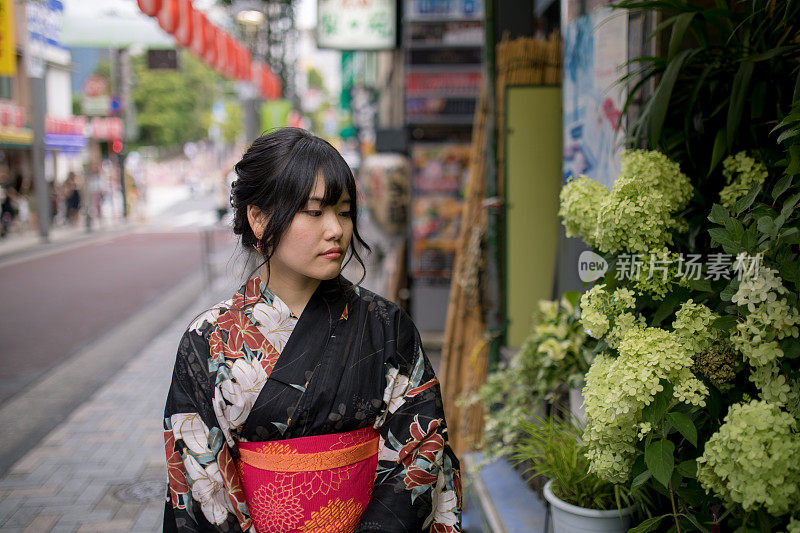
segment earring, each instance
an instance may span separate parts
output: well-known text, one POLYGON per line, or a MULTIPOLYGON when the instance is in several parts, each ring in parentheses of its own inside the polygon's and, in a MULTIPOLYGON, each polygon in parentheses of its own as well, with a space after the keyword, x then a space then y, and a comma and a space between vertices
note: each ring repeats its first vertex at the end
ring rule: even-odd
POLYGON ((253 243, 253 247, 256 252, 262 255, 263 255, 261 248, 258 243, 254 244, 253 243))

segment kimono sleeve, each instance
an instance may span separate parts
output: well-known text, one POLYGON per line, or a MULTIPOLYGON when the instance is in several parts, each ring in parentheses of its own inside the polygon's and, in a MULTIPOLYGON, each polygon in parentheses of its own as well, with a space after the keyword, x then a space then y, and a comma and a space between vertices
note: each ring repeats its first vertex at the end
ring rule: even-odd
POLYGON ((180 342, 164 415, 164 434, 168 479, 163 532, 224 532, 254 531, 248 515, 240 480, 231 452, 213 409, 214 388, 216 373, 209 370, 209 342, 202 332, 190 329, 185 332, 180 342))
POLYGON ((383 409, 375 424, 381 435, 377 473, 372 495, 356 531, 453 533, 461 531, 461 488, 459 463, 449 445, 439 384, 429 360, 423 352, 418 332, 408 316, 401 310, 396 326, 396 350, 389 352, 385 363, 386 381, 383 409))

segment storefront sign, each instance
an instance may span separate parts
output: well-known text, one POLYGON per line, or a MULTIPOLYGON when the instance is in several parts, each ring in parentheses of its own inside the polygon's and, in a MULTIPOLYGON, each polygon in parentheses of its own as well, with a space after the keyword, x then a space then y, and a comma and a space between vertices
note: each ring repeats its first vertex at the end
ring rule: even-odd
POLYGON ((16 75, 16 64, 17 66, 14 26, 14 4, 13 0, 0 0, 0 76, 6 76, 11 77, 16 75))
POLYGON ((93 117, 89 123, 90 129, 90 137, 94 139, 103 140, 108 140, 121 139, 124 134, 124 127, 122 119, 115 117, 93 117))
POLYGON ((478 96, 481 79, 481 71, 471 72, 431 73, 410 73, 406 75, 406 94, 410 96, 424 96, 428 95, 451 96, 478 96))
POLYGON ((318 0, 318 13, 317 40, 319 48, 329 48, 343 50, 370 50, 393 49, 396 45, 396 0, 318 0))
POLYGON ((29 128, 25 127, 26 121, 25 109, 23 107, 4 103, 0 103, 0 143, 6 144, 23 145, 27 146, 31 144, 33 140, 33 131, 29 128))
POLYGON ((55 47, 63 47, 61 40, 61 32, 63 24, 64 9, 63 4, 60 0, 29 0, 26 4, 26 10, 28 23, 28 27, 30 38, 55 47))
POLYGON ((57 118, 45 116, 45 146, 47 150, 75 152, 83 150, 87 145, 86 132, 87 119, 82 116, 77 116, 61 118, 57 118))
POLYGON ((7 127, 24 128, 26 121, 26 115, 24 107, 4 103, 0 103, 0 126, 7 127))
POLYGON ((409 21, 418 20, 467 20, 482 19, 484 9, 482 0, 410 0, 405 3, 404 19, 409 21))

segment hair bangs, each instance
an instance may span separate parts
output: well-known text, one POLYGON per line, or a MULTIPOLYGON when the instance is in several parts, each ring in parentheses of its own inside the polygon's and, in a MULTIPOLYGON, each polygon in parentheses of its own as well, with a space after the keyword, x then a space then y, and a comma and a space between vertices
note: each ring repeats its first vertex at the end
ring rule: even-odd
POLYGON ((352 206, 355 204, 355 181, 352 171, 342 157, 336 152, 337 157, 325 157, 321 158, 320 164, 317 169, 317 173, 322 175, 325 185, 325 192, 322 203, 324 207, 337 204, 345 192, 348 196, 352 206))

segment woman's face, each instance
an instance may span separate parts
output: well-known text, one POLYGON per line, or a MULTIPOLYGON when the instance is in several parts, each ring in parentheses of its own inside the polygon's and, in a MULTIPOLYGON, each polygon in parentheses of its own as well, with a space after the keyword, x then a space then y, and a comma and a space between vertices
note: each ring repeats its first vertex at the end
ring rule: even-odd
POLYGON ((340 273, 342 263, 350 245, 353 232, 353 223, 350 216, 351 202, 348 193, 344 191, 336 205, 323 207, 321 202, 325 192, 325 184, 322 176, 318 175, 308 201, 302 210, 296 213, 287 231, 283 236, 270 261, 270 276, 297 275, 314 280, 326 280, 334 278, 340 273))

